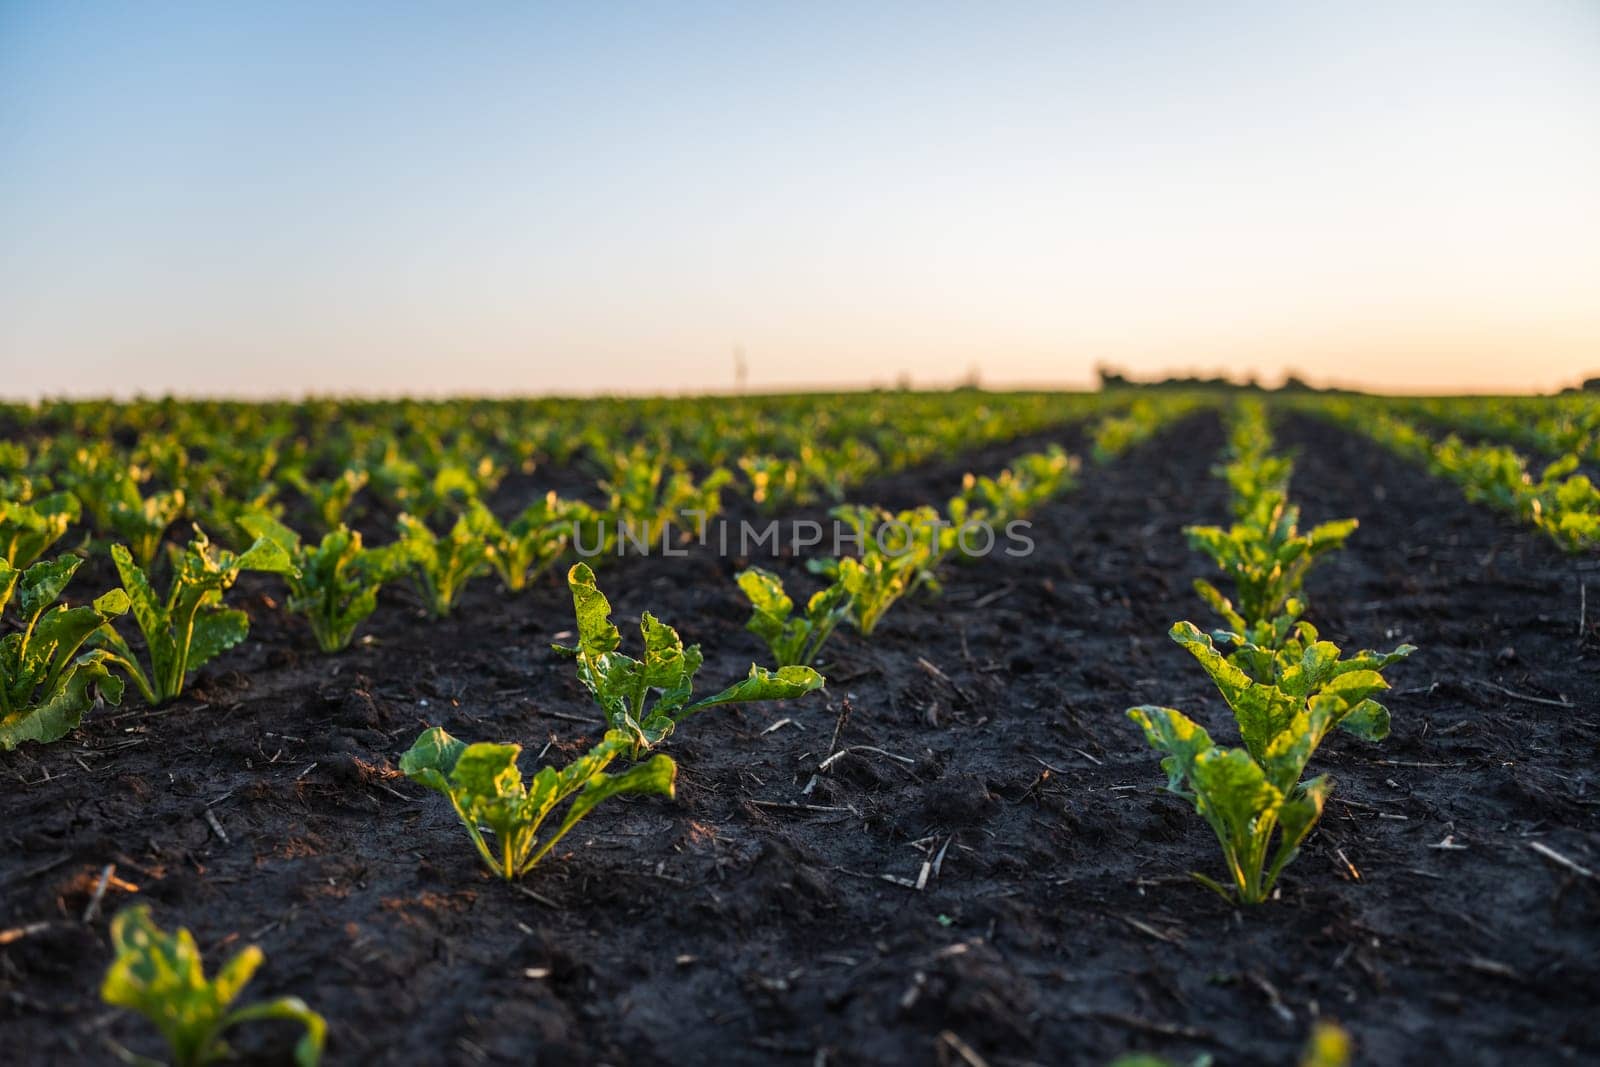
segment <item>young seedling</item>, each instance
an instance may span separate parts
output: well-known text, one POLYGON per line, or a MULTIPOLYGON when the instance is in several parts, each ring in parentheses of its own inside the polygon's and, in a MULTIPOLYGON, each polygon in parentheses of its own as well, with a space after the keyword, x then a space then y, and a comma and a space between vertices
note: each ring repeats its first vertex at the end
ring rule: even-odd
POLYGON ((737 459, 737 465, 744 474, 749 484, 751 501, 764 512, 774 511, 779 508, 803 505, 811 501, 811 495, 806 491, 800 463, 794 459, 770 455, 747 455, 737 459))
POLYGON ((731 473, 720 466, 697 484, 692 474, 677 464, 666 448, 653 449, 642 444, 606 457, 607 478, 599 483, 609 496, 607 514, 612 530, 606 546, 609 550, 619 533, 624 543, 616 545, 619 554, 631 544, 643 552, 661 544, 669 527, 681 524, 690 517, 701 523, 721 511, 721 491, 732 479, 731 473))
POLYGON ((420 519, 403 512, 398 518, 400 537, 397 543, 410 563, 414 584, 431 616, 439 619, 450 613, 468 582, 488 567, 495 551, 480 525, 468 513, 459 516, 446 537, 440 538, 420 519))
POLYGON ((154 438, 144 449, 147 465, 130 463, 127 455, 105 440, 74 450, 61 473, 61 487, 71 490, 89 513, 97 530, 128 542, 141 565, 148 566, 155 557, 167 529, 183 514, 188 500, 180 486, 186 464, 186 452, 174 442, 154 438), (151 477, 150 461, 165 470, 175 488, 145 496, 138 483, 151 477))
POLYGON ((1237 521, 1248 522, 1253 516, 1269 514, 1276 501, 1286 497, 1293 470, 1293 460, 1288 457, 1262 453, 1245 459, 1236 459, 1212 470, 1228 484, 1232 510, 1237 521))
POLYGON ((1579 464, 1578 456, 1569 454, 1545 467, 1538 482, 1530 482, 1525 492, 1525 510, 1533 523, 1546 532, 1566 552, 1575 553, 1600 543, 1600 491, 1587 475, 1575 472, 1579 464))
POLYGON ((830 515, 849 526, 859 547, 860 557, 812 560, 807 565, 812 572, 822 574, 843 589, 848 598, 851 620, 863 637, 870 636, 886 613, 898 600, 922 586, 938 591, 935 569, 956 540, 956 528, 929 506, 894 514, 879 508, 849 505, 832 508, 830 515))
POLYGON ((289 557, 293 570, 285 574, 289 592, 286 609, 307 619, 322 652, 333 653, 349 647, 355 628, 375 611, 380 587, 404 573, 411 561, 396 544, 373 549, 364 547, 361 534, 341 524, 322 538, 315 548, 306 547, 295 532, 269 516, 257 513, 240 520, 251 535, 276 542, 289 557))
POLYGON ((111 661, 124 671, 150 705, 164 704, 181 694, 188 675, 220 653, 240 643, 248 635, 248 616, 242 611, 221 606, 223 594, 244 570, 288 575, 297 573, 284 547, 262 536, 240 555, 215 547, 197 526, 195 537, 185 549, 169 548, 173 574, 165 600, 158 598, 144 570, 137 565, 125 545, 112 545, 111 554, 131 605, 131 614, 144 637, 151 668, 147 674, 123 638, 110 623, 96 630, 95 641, 111 653, 111 661))
POLYGON ((107 512, 107 528, 112 535, 126 542, 141 567, 149 568, 160 548, 167 530, 183 515, 187 502, 186 494, 181 489, 142 495, 132 479, 123 479, 116 482, 120 492, 110 500, 107 512))
MULTIPOLYGON (((326 1020, 297 997, 282 997, 234 1009, 233 1005, 265 958, 260 948, 251 944, 238 953, 211 979, 206 978, 200 954, 192 934, 182 926, 171 936, 152 923, 148 906, 138 905, 124 909, 113 918, 111 932, 116 956, 102 982, 101 995, 106 1004, 136 1012, 151 1022, 166 1040, 174 1067, 196 1067, 232 1058, 232 1052, 222 1036, 234 1026, 250 1021, 285 1020, 301 1023, 305 1032, 294 1048, 294 1060, 299 1067, 315 1067, 320 1061, 326 1034, 326 1020)), ((139 1067, 159 1067, 159 1061, 127 1053, 122 1058, 139 1067)))
POLYGON ((400 770, 414 781, 447 797, 482 859, 496 875, 510 882, 535 867, 562 837, 603 801, 628 792, 674 796, 676 765, 671 758, 661 753, 614 776, 603 772, 614 759, 633 748, 629 734, 609 730, 599 744, 561 770, 546 765, 525 783, 517 766, 521 745, 480 742, 468 746, 439 727, 424 731, 400 761, 400 770), (570 797, 574 798, 556 830, 540 842, 539 829, 554 809, 570 797), (479 827, 485 827, 495 836, 492 848, 479 827))
POLYGON ((510 592, 521 592, 560 558, 572 543, 576 523, 593 521, 596 517, 593 509, 583 502, 564 500, 551 490, 545 497, 529 506, 510 523, 502 526, 486 506, 477 503, 468 513, 470 519, 493 549, 489 561, 500 577, 503 587, 510 592))
POLYGON ((763 569, 752 567, 739 573, 735 579, 752 604, 752 615, 745 628, 766 642, 779 666, 808 666, 814 663, 823 646, 838 624, 850 616, 851 606, 849 595, 841 581, 836 581, 814 594, 807 603, 803 614, 796 617, 794 601, 786 594, 781 578, 763 569))
POLYGON ((572 647, 553 646, 556 651, 576 658, 579 678, 602 709, 609 728, 629 738, 632 758, 662 742, 685 719, 712 706, 796 697, 824 686, 824 678, 808 666, 783 666, 775 672, 752 664, 747 678, 710 697, 691 702, 694 678, 704 659, 698 644, 685 647, 676 630, 645 612, 641 619, 645 658, 638 661, 619 652, 620 632, 610 621, 611 605, 595 584, 594 574, 586 564, 578 563, 569 570, 568 577, 577 620, 578 644, 572 647))
POLYGON ((1028 453, 1014 459, 1009 467, 995 476, 968 474, 964 477, 961 495, 951 503, 952 519, 959 513, 964 519, 974 521, 981 519, 995 523, 1025 516, 1039 505, 1069 490, 1075 485, 1080 461, 1054 444, 1045 452, 1028 453))
POLYGON ((1268 899, 1280 875, 1320 817, 1331 784, 1325 776, 1301 783, 1301 775, 1314 752, 1331 730, 1338 726, 1366 740, 1379 741, 1388 734, 1389 713, 1371 697, 1388 687, 1379 670, 1414 651, 1405 645, 1386 655, 1364 652, 1346 660, 1331 642, 1314 641, 1301 648, 1297 661, 1291 654, 1244 645, 1237 651, 1273 681, 1258 681, 1218 652, 1210 638, 1188 622, 1175 623, 1170 636, 1189 650, 1209 674, 1233 712, 1245 747, 1229 748, 1216 745, 1207 731, 1176 709, 1152 706, 1129 708, 1128 715, 1141 726, 1149 743, 1161 752, 1170 790, 1193 802, 1220 840, 1230 886, 1196 873, 1194 877, 1226 898, 1253 905, 1268 899))
POLYGON ((347 468, 334 478, 326 480, 309 479, 299 468, 290 468, 283 478, 304 497, 318 516, 324 530, 332 531, 345 523, 346 515, 357 493, 367 485, 370 477, 365 470, 358 468, 347 468))
POLYGON ((0 639, 0 749, 10 750, 23 741, 46 743, 60 739, 77 726, 98 695, 111 704, 119 704, 124 687, 122 679, 110 672, 111 657, 101 649, 78 653, 89 636, 111 618, 128 611, 129 599, 120 589, 106 593, 89 605, 70 608, 55 603, 83 561, 76 556, 64 555, 53 561, 37 563, 23 571, 0 559, 0 619, 14 595, 18 595, 21 628, 0 639))

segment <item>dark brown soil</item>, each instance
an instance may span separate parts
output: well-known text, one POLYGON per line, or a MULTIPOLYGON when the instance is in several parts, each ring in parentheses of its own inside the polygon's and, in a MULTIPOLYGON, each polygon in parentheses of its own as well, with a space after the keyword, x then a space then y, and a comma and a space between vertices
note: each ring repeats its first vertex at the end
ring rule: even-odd
MULTIPOLYGON (((484 872, 446 805, 393 773, 398 754, 430 723, 469 739, 506 739, 565 758, 599 736, 596 714, 550 642, 571 626, 570 601, 554 577, 518 599, 478 582, 455 619, 426 623, 392 595, 368 628, 377 641, 332 659, 315 655, 301 626, 269 609, 270 581, 241 587, 257 631, 171 709, 102 711, 71 741, 1 756, 0 929, 49 924, 0 947, 0 1017, 10 1058, 23 1063, 112 1063, 105 1037, 154 1054, 153 1031, 99 1003, 108 913, 136 898, 153 903, 159 923, 190 925, 213 963, 248 940, 268 953, 251 995, 299 993, 330 1018, 329 1063, 961 1063, 1103 1063, 1134 1048, 1238 1064, 1291 1063, 1314 1017, 1339 1019, 1370 1063, 1593 1062, 1600 1053, 1600 887, 1532 848, 1538 842, 1592 871, 1600 867, 1600 801, 1593 778, 1600 724, 1596 599, 1579 634, 1579 565, 1362 440, 1313 423, 1290 422, 1279 438, 1302 452, 1294 490, 1309 520, 1358 514, 1363 528, 1311 581, 1312 617, 1334 641, 1368 648, 1410 641, 1422 650, 1392 672, 1394 735, 1380 747, 1336 735, 1316 758, 1339 782, 1323 823, 1282 881, 1281 900, 1241 913, 1185 876, 1218 870, 1215 841, 1194 812, 1162 789, 1157 759, 1122 713, 1132 703, 1180 705, 1227 736, 1226 711, 1193 661, 1164 637, 1170 622, 1204 611, 1187 587, 1206 565, 1183 544, 1181 526, 1225 515, 1224 489, 1206 473, 1222 440, 1215 419, 1198 419, 1107 467, 1085 469, 1081 487, 1036 516, 1034 556, 954 567, 942 598, 899 604, 872 643, 837 637, 826 692, 794 703, 706 713, 667 744, 682 768, 677 800, 633 799, 603 807, 518 888, 484 872), (80 921, 105 864, 139 890, 112 889, 98 919, 80 921)), ((686 559, 623 560, 599 575, 623 619, 648 608, 706 647, 702 690, 728 683, 766 653, 746 632, 733 561, 698 552, 686 559)), ((262 1025, 236 1034, 249 1059, 281 1055, 293 1031, 262 1025)), ((873 488, 882 499, 910 504, 931 480, 915 471, 873 488)), ((792 584, 812 588, 801 567, 783 563, 792 584)))

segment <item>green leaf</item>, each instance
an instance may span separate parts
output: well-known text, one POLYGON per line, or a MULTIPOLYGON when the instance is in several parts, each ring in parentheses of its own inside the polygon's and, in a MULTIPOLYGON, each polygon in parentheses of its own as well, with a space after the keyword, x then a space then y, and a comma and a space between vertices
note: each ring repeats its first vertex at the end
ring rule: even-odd
POLYGON ((1190 778, 1196 758, 1202 753, 1215 748, 1214 742, 1203 728, 1176 709, 1148 705, 1128 709, 1127 715, 1141 727, 1149 744, 1166 755, 1161 764, 1168 777, 1168 790, 1193 799, 1192 789, 1185 787, 1190 778))
POLYGON ((131 600, 125 590, 118 588, 104 594, 92 602, 94 609, 105 616, 119 616, 129 611, 131 606, 131 600))
POLYGON ((1332 521, 1321 524, 1312 529, 1305 537, 1309 544, 1309 551, 1319 554, 1341 546, 1359 528, 1359 520, 1354 518, 1332 521))
POLYGON ((1169 632, 1171 639, 1183 646, 1193 655, 1210 676, 1223 696, 1231 703, 1254 684, 1246 674, 1227 660, 1215 647, 1211 637, 1200 631, 1193 623, 1182 621, 1173 624, 1169 632))
POLYGON ((1337 722, 1339 728, 1357 737, 1370 742, 1380 742, 1389 735, 1391 725, 1389 712, 1383 705, 1375 701, 1369 699, 1360 702, 1337 722))
POLYGON ((580 562, 569 569, 568 582, 573 598, 579 637, 578 650, 590 656, 599 656, 617 649, 620 644, 620 631, 610 622, 611 606, 604 594, 599 591, 592 571, 588 565, 580 562))
POLYGON ((1192 585, 1195 591, 1207 605, 1218 614, 1232 631, 1243 633, 1248 627, 1248 623, 1237 611, 1230 600, 1226 597, 1211 583, 1203 579, 1195 579, 1192 585))
POLYGON ((64 555, 52 561, 36 563, 23 572, 20 583, 20 607, 24 618, 31 620, 40 612, 58 599, 83 561, 76 556, 64 555))
POLYGON ((1298 668, 1297 680, 1299 684, 1294 684, 1287 673, 1281 685, 1283 689, 1303 696, 1319 687, 1332 676, 1339 662, 1341 650, 1330 641, 1316 641, 1305 647, 1298 668))
POLYGON ((1350 658, 1340 661, 1337 667, 1337 674, 1360 670, 1381 671, 1405 659, 1417 650, 1415 646, 1408 644, 1402 644, 1389 653, 1381 653, 1371 650, 1362 650, 1350 658))
POLYGON ((197 670, 220 653, 238 645, 248 636, 249 618, 244 612, 236 609, 201 610, 194 618, 187 665, 189 673, 197 670))
POLYGON ((147 650, 153 665, 152 675, 157 678, 166 677, 177 657, 174 639, 167 623, 167 609, 157 597, 149 582, 144 570, 135 563, 128 549, 120 544, 111 546, 111 554, 125 592, 129 598, 133 617, 146 642, 147 650))
POLYGON ((587 777, 583 787, 571 804, 559 828, 528 860, 525 869, 535 865, 581 820, 606 799, 625 794, 655 794, 671 798, 675 795, 676 763, 665 754, 656 754, 647 761, 617 775, 610 775, 597 771, 587 777))
POLYGON ((1310 700, 1313 707, 1319 701, 1329 705, 1340 704, 1337 714, 1341 717, 1374 694, 1389 688, 1388 682, 1375 670, 1355 670, 1338 675, 1317 691, 1310 700))
POLYGON ((300 550, 301 542, 300 536, 276 518, 262 510, 245 514, 238 523, 257 540, 275 544, 281 549, 286 557, 292 557, 300 550))
POLYGON ((752 664, 747 677, 719 693, 696 702, 688 710, 692 712, 716 705, 756 701, 792 699, 820 688, 825 684, 824 678, 811 667, 791 666, 774 671, 752 664))
POLYGON ((736 577, 737 583, 750 601, 755 612, 781 621, 787 619, 795 606, 786 593, 781 580, 776 575, 757 567, 750 567, 740 572, 736 577))
MULTIPOLYGON (((642 679, 644 686, 670 691, 681 691, 683 698, 689 695, 688 682, 692 682, 692 672, 688 671, 691 661, 676 630, 660 621, 648 611, 641 615, 641 632, 645 648, 642 679)), ((697 669, 700 662, 696 656, 692 665, 697 669)))
POLYGON ((401 759, 399 768, 403 774, 422 785, 446 795, 450 793, 449 779, 462 753, 467 748, 466 744, 454 738, 441 727, 432 727, 422 733, 401 759))
POLYGON ((616 775, 597 773, 588 778, 564 819, 564 826, 569 827, 588 814, 592 809, 605 800, 615 796, 627 794, 652 794, 674 797, 677 766, 671 758, 663 754, 656 754, 646 761, 616 775))
POLYGON ((243 553, 232 560, 232 568, 234 572, 247 570, 266 573, 283 574, 298 573, 292 561, 289 547, 268 536, 258 536, 257 540, 243 553))
POLYGON ((20 580, 22 572, 3 559, 0 559, 0 612, 8 605, 15 591, 16 586, 20 580))
POLYGON ((451 781, 458 795, 487 798, 497 798, 521 793, 521 776, 517 769, 517 761, 521 751, 521 745, 478 742, 467 746, 460 752, 450 776, 451 781))

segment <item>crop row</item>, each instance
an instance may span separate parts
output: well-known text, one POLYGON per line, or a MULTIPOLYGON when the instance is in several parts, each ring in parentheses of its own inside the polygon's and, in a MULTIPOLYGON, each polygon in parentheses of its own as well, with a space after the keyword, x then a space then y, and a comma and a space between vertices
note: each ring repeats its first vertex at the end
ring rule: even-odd
POLYGON ((1319 819, 1332 784, 1324 775, 1303 781, 1304 770, 1327 734, 1337 727, 1368 741, 1381 741, 1389 732, 1389 712, 1372 697, 1388 686, 1380 672, 1415 651, 1407 644, 1382 654, 1366 650, 1348 657, 1306 620, 1305 576, 1318 559, 1340 548, 1359 526, 1356 519, 1330 521, 1303 532, 1288 492, 1293 466, 1289 457, 1271 454, 1272 438, 1263 404, 1245 399, 1234 406, 1226 462, 1215 472, 1228 483, 1234 522, 1229 526, 1192 526, 1185 530, 1192 547, 1206 554, 1232 583, 1236 601, 1205 580, 1196 580, 1195 591, 1223 625, 1208 632, 1186 620, 1173 623, 1169 636, 1193 655, 1230 707, 1243 747, 1219 746, 1202 726, 1177 709, 1149 705, 1128 710, 1152 746, 1163 753, 1169 789, 1191 802, 1217 835, 1226 871, 1221 881, 1196 873, 1194 877, 1228 899, 1256 905, 1271 897, 1278 879, 1319 819))
POLYGON ((1439 440, 1411 421, 1387 412, 1389 401, 1375 398, 1338 396, 1298 402, 1295 408, 1364 435, 1397 454, 1458 485, 1469 501, 1487 505, 1541 529, 1566 551, 1575 552, 1600 545, 1600 491, 1586 474, 1577 473, 1580 458, 1572 452, 1544 466, 1535 479, 1527 458, 1505 445, 1471 443, 1452 433, 1439 440))
MULTIPOLYGON (((1257 906, 1277 896, 1279 879, 1318 823, 1334 783, 1325 774, 1306 779, 1306 769, 1320 745, 1335 728, 1374 743, 1389 735, 1389 713, 1374 697, 1389 686, 1381 672, 1415 651, 1409 644, 1384 654, 1365 650, 1348 657, 1306 619, 1305 577, 1318 560, 1340 549, 1359 526, 1356 519, 1335 520, 1301 531, 1298 510, 1289 500, 1292 459, 1272 453, 1273 441, 1264 404, 1245 398, 1232 406, 1225 460, 1213 473, 1228 484, 1232 517, 1230 526, 1194 525, 1184 530, 1192 548, 1208 556, 1231 585, 1231 597, 1205 578, 1194 581, 1195 592, 1221 623, 1209 632, 1189 621, 1174 622, 1168 636, 1192 655, 1228 706, 1240 744, 1221 744, 1193 717, 1172 707, 1145 705, 1127 711, 1161 759, 1167 789, 1185 800, 1208 825, 1220 845, 1222 877, 1191 871, 1192 878, 1231 902, 1257 906)), ((1349 1062, 1349 1038, 1335 1025, 1319 1022, 1310 1037, 1300 1063, 1333 1065, 1349 1062)), ((1117 1067, 1160 1067, 1162 1060, 1130 1056, 1117 1067)))
POLYGON ((1571 453, 1588 462, 1600 461, 1600 401, 1591 393, 1574 393, 1557 396, 1501 397, 1434 397, 1372 398, 1369 402, 1379 405, 1386 413, 1493 443, 1507 443, 1543 456, 1559 457, 1571 453))

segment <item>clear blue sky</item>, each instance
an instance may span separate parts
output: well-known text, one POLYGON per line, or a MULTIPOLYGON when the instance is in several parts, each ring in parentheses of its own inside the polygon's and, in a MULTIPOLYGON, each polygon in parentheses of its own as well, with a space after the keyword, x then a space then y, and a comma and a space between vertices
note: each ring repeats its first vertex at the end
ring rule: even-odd
POLYGON ((1600 3, 1574 2, 1262 4, 576 4, 0 3, 0 394, 596 391, 729 388, 735 345, 748 351, 751 385, 950 381, 978 365, 987 381, 1087 382, 1094 363, 1281 373, 1399 388, 1548 388, 1600 369, 1600 3))

